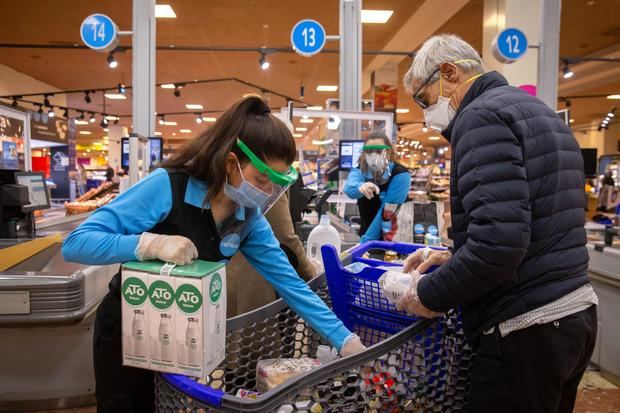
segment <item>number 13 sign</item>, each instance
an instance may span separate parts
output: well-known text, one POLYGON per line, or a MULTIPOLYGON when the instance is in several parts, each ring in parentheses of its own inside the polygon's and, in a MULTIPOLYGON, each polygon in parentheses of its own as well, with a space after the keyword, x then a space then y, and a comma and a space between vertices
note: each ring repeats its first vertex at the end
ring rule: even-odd
POLYGON ((299 21, 293 28, 291 32, 291 43, 294 50, 299 54, 303 56, 311 56, 320 52, 324 46, 326 41, 326 34, 322 25, 315 20, 305 19, 306 20, 299 21))
POLYGON ((503 63, 513 63, 524 55, 527 50, 528 46, 527 38, 523 32, 514 28, 508 28, 498 34, 493 41, 492 46, 494 56, 499 61, 503 63))
POLYGON ((80 30, 81 37, 83 41, 88 47, 97 51, 107 52, 115 49, 119 42, 118 35, 118 28, 114 22, 107 16, 103 14, 92 14, 85 19, 82 23, 80 30))

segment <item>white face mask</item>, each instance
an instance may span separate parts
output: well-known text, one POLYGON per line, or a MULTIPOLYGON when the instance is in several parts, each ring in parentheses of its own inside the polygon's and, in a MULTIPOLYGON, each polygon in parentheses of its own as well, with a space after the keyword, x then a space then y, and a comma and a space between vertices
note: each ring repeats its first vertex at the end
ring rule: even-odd
POLYGON ((431 105, 423 111, 426 125, 437 132, 441 132, 446 129, 449 124, 457 112, 450 106, 450 98, 442 96, 439 96, 436 104, 431 105))

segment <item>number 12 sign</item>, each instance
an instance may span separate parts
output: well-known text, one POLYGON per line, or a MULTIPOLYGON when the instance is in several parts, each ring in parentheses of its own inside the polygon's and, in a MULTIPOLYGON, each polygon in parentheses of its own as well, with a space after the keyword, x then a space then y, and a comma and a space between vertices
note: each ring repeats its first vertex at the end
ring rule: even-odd
POLYGON ((109 17, 103 14, 93 14, 89 16, 82 22, 80 30, 81 37, 83 41, 88 47, 97 51, 106 52, 114 50, 118 44, 118 27, 109 17))
POLYGON ((527 38, 523 32, 515 28, 508 28, 498 34, 493 41, 492 45, 493 53, 496 59, 503 63, 513 63, 524 55, 528 48, 527 38))
POLYGON ((306 20, 299 21, 293 28, 291 32, 291 43, 294 50, 299 54, 303 56, 311 56, 320 52, 324 47, 326 40, 326 34, 322 25, 316 21, 311 19, 304 19, 306 20))

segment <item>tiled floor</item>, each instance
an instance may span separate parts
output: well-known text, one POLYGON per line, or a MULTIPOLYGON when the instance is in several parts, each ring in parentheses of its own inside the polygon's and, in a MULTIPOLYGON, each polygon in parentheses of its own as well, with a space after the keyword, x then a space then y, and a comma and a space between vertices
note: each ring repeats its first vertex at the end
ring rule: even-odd
MULTIPOLYGON (((605 379, 596 371, 587 371, 580 385, 580 389, 578 392, 574 413, 615 413, 620 412, 620 388, 619 388, 605 379)), ((96 407, 88 407, 73 409, 50 410, 33 413, 96 413, 96 407)))

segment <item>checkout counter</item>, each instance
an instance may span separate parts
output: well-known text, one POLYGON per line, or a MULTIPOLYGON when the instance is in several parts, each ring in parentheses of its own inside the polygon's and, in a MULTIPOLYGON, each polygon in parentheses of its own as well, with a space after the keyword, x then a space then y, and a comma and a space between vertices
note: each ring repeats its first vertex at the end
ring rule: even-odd
POLYGON ((0 411, 16 411, 70 407, 94 403, 95 384, 92 357, 92 339, 95 311, 108 290, 107 284, 118 269, 118 265, 100 266, 88 266, 65 262, 62 257, 61 248, 63 238, 84 220, 88 214, 57 218, 41 223, 35 221, 33 211, 50 207, 49 195, 42 173, 4 171, 0 172, 0 336, 0 354, 4 355, 0 374, 0 411))
POLYGON ((620 239, 618 235, 619 229, 618 227, 587 223, 586 227, 590 239, 594 239, 587 246, 590 258, 588 273, 591 283, 599 298, 597 343, 592 358, 592 362, 599 366, 602 376, 620 387, 620 239))

